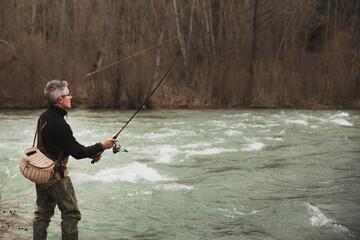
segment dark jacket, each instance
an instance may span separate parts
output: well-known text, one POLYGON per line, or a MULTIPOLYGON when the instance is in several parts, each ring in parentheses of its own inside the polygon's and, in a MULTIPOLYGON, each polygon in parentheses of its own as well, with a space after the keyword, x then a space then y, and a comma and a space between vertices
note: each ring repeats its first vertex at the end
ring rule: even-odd
POLYGON ((41 132, 41 137, 44 148, 47 154, 51 156, 51 159, 55 161, 59 158, 62 151, 64 152, 61 157, 61 161, 70 155, 76 159, 80 159, 88 157, 91 157, 104 150, 101 143, 97 143, 91 146, 86 147, 77 142, 73 135, 71 128, 65 121, 64 117, 67 113, 67 111, 59 107, 52 105, 41 115, 38 121, 38 128, 40 128, 46 121, 47 123, 41 132))

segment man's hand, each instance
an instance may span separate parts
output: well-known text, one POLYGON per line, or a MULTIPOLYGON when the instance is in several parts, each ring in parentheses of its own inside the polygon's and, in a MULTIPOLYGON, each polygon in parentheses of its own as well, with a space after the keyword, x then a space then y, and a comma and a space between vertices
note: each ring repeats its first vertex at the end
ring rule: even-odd
POLYGON ((102 156, 101 153, 99 153, 91 157, 93 159, 92 163, 93 161, 94 163, 99 161, 100 160, 102 156))
POLYGON ((101 153, 106 149, 110 149, 118 140, 112 138, 108 138, 110 139, 107 139, 101 142, 103 149, 104 150, 99 153, 89 158, 94 159, 90 162, 93 164, 100 160, 101 158, 101 153))
POLYGON ((103 149, 110 149, 118 140, 112 138, 108 138, 110 139, 107 139, 102 142, 101 143, 103 147, 103 149))

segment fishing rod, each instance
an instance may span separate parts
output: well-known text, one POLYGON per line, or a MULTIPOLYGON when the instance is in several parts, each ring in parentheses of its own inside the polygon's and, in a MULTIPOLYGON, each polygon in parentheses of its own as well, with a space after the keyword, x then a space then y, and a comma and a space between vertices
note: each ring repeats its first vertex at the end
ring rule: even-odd
POLYGON ((171 38, 154 45, 143 50, 139 52, 133 54, 129 56, 118 61, 112 63, 108 65, 93 71, 93 72, 88 73, 85 77, 86 78, 98 72, 106 69, 112 66, 129 59, 145 52, 149 50, 159 46, 163 44, 173 40, 177 38, 181 37, 181 35, 177 35, 177 36, 171 38))
MULTIPOLYGON (((167 71, 156 86, 148 96, 145 100, 142 105, 140 105, 138 109, 136 111, 131 117, 119 131, 116 135, 113 136, 113 139, 117 139, 118 136, 125 128, 137 114, 141 109, 145 109, 147 107, 145 107, 148 102, 150 98, 155 92, 163 81, 164 81, 168 74, 171 70, 178 58, 180 53, 180 51, 179 50, 174 60, 167 71)), ((118 153, 121 149, 121 145, 117 144, 114 144, 112 149, 114 154, 118 153)), ((95 163, 93 159, 91 163, 93 164, 95 163)), ((127 152, 129 152, 125 149, 122 151, 127 152)), ((100 153, 101 154, 103 151, 100 153)))

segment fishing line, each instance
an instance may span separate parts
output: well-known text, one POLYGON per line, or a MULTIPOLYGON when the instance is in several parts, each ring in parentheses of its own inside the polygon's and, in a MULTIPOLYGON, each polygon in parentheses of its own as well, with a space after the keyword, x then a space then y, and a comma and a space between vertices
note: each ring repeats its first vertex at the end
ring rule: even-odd
POLYGON ((173 62, 167 71, 157 85, 149 95, 144 102, 137 110, 124 126, 121 129, 113 138, 116 139, 121 132, 130 122, 136 115, 141 109, 146 109, 146 105, 148 101, 150 98, 158 88, 160 85, 164 80, 172 68, 176 61, 179 55, 180 51, 177 54, 177 55, 173 62))
POLYGON ((157 44, 147 48, 141 51, 129 56, 125 58, 110 64, 104 67, 98 69, 94 71, 87 74, 85 78, 90 76, 98 72, 106 69, 110 67, 126 60, 141 54, 151 49, 159 46, 165 43, 177 38, 181 36, 182 35, 178 35, 176 36, 171 38, 157 44))
MULTIPOLYGON (((141 109, 146 109, 146 105, 148 102, 150 98, 155 92, 163 81, 164 81, 168 74, 169 73, 176 62, 180 54, 180 52, 179 50, 174 60, 170 66, 167 71, 156 86, 151 92, 148 96, 143 103, 136 111, 126 123, 119 131, 116 135, 113 136, 113 139, 117 139, 118 136, 125 128, 137 114, 141 109)), ((112 149, 114 154, 121 151, 121 145, 117 144, 114 144, 112 149)), ((127 152, 126 148, 125 150, 124 148, 123 152, 127 152)), ((94 160, 90 163, 94 164, 94 160)), ((101 154, 103 152, 102 150, 101 154)))

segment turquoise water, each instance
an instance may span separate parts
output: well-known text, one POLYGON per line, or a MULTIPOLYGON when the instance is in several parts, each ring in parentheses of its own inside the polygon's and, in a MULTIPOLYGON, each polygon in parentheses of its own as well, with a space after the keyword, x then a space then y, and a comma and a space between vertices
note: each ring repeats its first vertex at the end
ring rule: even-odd
MULTIPOLYGON (((94 165, 90 164, 90 159, 76 160, 71 157, 68 167, 83 217, 79 224, 80 239, 360 239, 360 111, 279 110, 181 110, 141 111, 119 136, 119 143, 129 152, 114 154, 109 150, 104 152, 101 161, 94 165)), ((0 155, 1 199, 1 218, 13 224, 11 230, 2 222, 2 228, 9 231, 3 235, 4 239, 31 239, 32 233, 31 220, 35 206, 35 194, 33 184, 26 180, 16 168, 23 150, 32 145, 36 121, 42 110, 32 111, 12 111, 2 110, 0 114, 0 155)), ((71 110, 67 119, 78 141, 85 145, 89 145, 114 135, 132 115, 134 111, 97 111, 71 110)), ((60 211, 57 210, 49 228, 49 239, 60 239, 60 211)))

